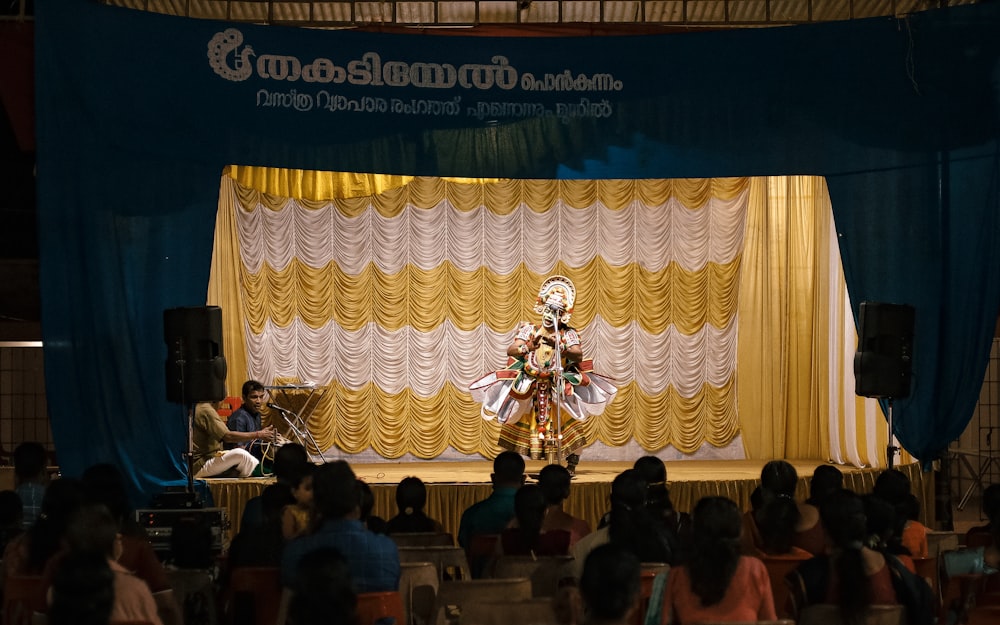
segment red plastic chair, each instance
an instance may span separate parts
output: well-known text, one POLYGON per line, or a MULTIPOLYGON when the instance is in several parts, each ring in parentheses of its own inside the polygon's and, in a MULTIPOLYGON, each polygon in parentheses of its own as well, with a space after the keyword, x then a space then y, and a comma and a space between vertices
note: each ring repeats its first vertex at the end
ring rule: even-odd
POLYGON ((228 587, 228 613, 229 622, 243 624, 252 623, 256 625, 272 625, 277 622, 282 592, 278 567, 237 567, 232 569, 228 587))
POLYGON ((787 619, 792 617, 787 611, 790 589, 785 582, 786 576, 798 567, 804 560, 770 557, 765 556, 760 558, 764 564, 769 576, 776 614, 779 619, 787 619))
POLYGON ((406 625, 403 601, 400 591, 377 592, 359 593, 357 597, 357 610, 359 618, 359 625, 373 625, 381 619, 390 618, 395 619, 395 625, 406 625))
POLYGON ((649 608, 656 576, 661 572, 666 573, 670 568, 665 564, 660 568, 647 567, 640 571, 640 604, 639 609, 634 612, 632 618, 632 625, 642 625, 645 619, 646 614, 649 608))
POLYGON ((222 417, 228 417, 242 405, 242 398, 238 397, 230 397, 225 398, 221 403, 217 413, 222 417))

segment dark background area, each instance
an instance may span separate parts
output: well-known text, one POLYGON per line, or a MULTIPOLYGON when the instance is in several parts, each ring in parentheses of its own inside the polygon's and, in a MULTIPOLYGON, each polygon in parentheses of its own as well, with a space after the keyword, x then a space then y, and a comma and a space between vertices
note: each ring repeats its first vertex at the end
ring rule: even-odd
MULTIPOLYGON (((10 113, 0 99, 0 233, 0 340, 40 340, 40 294, 38 278, 38 263, 39 253, 36 202, 35 155, 33 143, 27 148, 19 144, 10 113)), ((7 21, 7 27, 31 26, 34 10, 33 0, 0 0, 0 19, 7 21)), ((24 64, 25 58, 16 55, 15 58, 6 58, 4 62, 24 64)))
POLYGON ((5 109, 0 114, 0 222, 3 232, 0 250, 0 340, 31 339, 40 340, 40 291, 38 279, 38 262, 39 254, 36 203, 35 170, 35 153, 22 151, 18 145, 5 109))

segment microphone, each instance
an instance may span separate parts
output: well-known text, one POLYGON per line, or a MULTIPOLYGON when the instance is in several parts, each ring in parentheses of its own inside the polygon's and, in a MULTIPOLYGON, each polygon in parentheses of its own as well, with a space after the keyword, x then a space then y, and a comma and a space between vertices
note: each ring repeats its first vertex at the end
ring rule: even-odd
POLYGON ((283 413, 290 413, 292 412, 288 410, 282 407, 281 407, 274 403, 266 403, 267 407, 271 409, 279 411, 283 413))

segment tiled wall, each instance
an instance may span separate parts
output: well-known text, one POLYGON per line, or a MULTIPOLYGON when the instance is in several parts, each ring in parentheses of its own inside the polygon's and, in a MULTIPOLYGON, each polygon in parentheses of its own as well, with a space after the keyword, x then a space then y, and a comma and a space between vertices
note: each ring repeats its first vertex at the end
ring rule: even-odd
POLYGON ((54 452, 46 405, 43 366, 43 351, 40 342, 0 342, 0 464, 7 465, 12 464, 11 454, 16 446, 22 442, 32 440, 42 442, 51 453, 50 464, 55 464, 54 452))

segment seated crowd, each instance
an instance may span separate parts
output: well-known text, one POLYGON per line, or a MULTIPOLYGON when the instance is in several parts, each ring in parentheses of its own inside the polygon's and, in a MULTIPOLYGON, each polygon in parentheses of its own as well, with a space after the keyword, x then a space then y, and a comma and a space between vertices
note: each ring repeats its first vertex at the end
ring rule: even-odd
MULTIPOLYGON (((904 605, 909 624, 929 625, 937 614, 924 580, 915 574, 915 560, 927 556, 927 529, 916 520, 919 514, 906 474, 891 469, 880 474, 869 496, 843 489, 843 476, 831 465, 818 466, 811 479, 808 499, 797 500, 798 475, 792 465, 779 459, 765 464, 748 513, 724 496, 703 497, 689 514, 676 510, 669 496, 665 463, 653 456, 644 456, 612 480, 609 510, 595 528, 564 510, 572 479, 565 467, 546 465, 535 483, 526 483, 524 458, 504 451, 493 461, 493 494, 463 511, 456 539, 468 556, 473 578, 490 575, 490 563, 503 556, 562 556, 566 560, 552 607, 564 624, 622 623, 677 624, 708 622, 748 622, 798 616, 812 604, 834 605, 845 623, 859 623, 872 605, 904 605), (774 592, 768 562, 790 562, 782 593, 774 592), (640 571, 655 563, 660 572, 645 591, 640 590, 640 571)), ((386 521, 373 515, 373 492, 343 460, 314 466, 301 446, 289 443, 277 450, 273 469, 276 481, 246 505, 238 534, 233 538, 219 584, 224 587, 227 572, 242 567, 274 567, 291 598, 286 614, 289 625, 324 623, 358 624, 358 594, 399 590, 401 573, 399 534, 444 534, 444 526, 424 512, 428 494, 421 479, 407 476, 395 490, 398 513, 386 521)), ((44 485, 36 519, 22 530, 23 504, 16 492, 0 493, 4 576, 40 575, 47 580, 49 623, 105 623, 128 620, 159 625, 181 625, 183 618, 165 569, 130 514, 123 480, 115 467, 98 464, 79 479, 63 478, 44 485)), ((1000 520, 1000 488, 986 489, 991 524, 978 531, 988 558, 996 559, 1000 520)))

